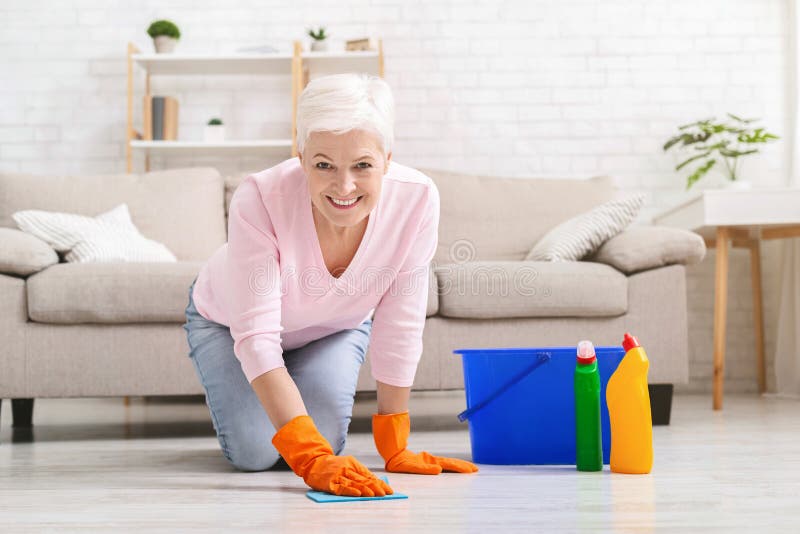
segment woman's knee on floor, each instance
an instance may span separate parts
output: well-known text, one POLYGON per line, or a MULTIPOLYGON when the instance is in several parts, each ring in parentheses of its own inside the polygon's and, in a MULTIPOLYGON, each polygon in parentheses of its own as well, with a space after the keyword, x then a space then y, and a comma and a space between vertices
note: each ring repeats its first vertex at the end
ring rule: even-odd
POLYGON ((271 442, 275 432, 252 420, 255 418, 236 417, 230 420, 221 434, 218 430, 218 440, 224 455, 233 466, 242 471, 264 471, 272 468, 280 458, 279 453, 271 442))
POLYGON ((250 442, 244 442, 242 443, 228 444, 227 448, 223 449, 225 456, 230 463, 239 470, 248 472, 269 470, 276 465, 280 459, 280 455, 271 443, 266 444, 250 442))

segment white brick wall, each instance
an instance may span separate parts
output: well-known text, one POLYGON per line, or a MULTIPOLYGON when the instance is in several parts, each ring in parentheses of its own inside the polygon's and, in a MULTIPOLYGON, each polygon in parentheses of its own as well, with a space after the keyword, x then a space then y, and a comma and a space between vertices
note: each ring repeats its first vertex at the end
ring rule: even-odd
MULTIPOLYGON (((153 50, 145 28, 156 18, 173 18, 182 29, 180 52, 231 51, 238 47, 272 42, 288 50, 292 39, 305 39, 305 27, 325 23, 335 41, 370 33, 384 37, 386 77, 395 90, 398 117, 394 158, 406 164, 512 176, 579 176, 603 173, 615 175, 624 189, 648 193, 642 220, 685 197, 684 178, 672 171, 678 156, 662 153, 661 146, 679 124, 728 111, 763 118, 766 126, 783 136, 789 136, 787 0, 681 0, 425 1, 386 0, 338 2, 231 1, 221 4, 207 0, 110 3, 93 0, 13 0, 0 5, 0 170, 70 173, 125 172, 126 44, 130 39, 146 50, 153 50)), ((291 123, 287 77, 153 77, 153 92, 177 95, 181 103, 179 132, 183 139, 201 139, 204 122, 213 114, 225 117, 231 139, 286 135, 291 123)), ((741 250, 732 254, 727 377, 729 390, 755 389, 748 257, 741 250)), ((702 265, 689 268, 692 390, 708 390, 711 371, 713 251, 702 265)), ((788 143, 768 145, 761 154, 739 165, 758 184, 782 184, 788 169, 788 143)), ((231 161, 188 157, 153 160, 153 167, 212 163, 225 172, 263 169, 283 158, 257 157, 231 161)), ((765 281, 776 272, 774 246, 764 250, 765 281)), ((767 283, 765 300, 770 314, 776 291, 767 283)), ((137 70, 137 97, 145 79, 137 70)))

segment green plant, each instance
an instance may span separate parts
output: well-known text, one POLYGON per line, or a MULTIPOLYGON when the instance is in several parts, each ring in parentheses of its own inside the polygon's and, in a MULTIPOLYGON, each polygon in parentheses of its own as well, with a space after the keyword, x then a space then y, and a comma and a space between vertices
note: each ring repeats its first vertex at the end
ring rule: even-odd
POLYGON ((329 36, 325 34, 325 28, 323 27, 319 27, 318 32, 315 32, 312 28, 308 30, 308 35, 309 35, 314 39, 318 41, 322 41, 328 37, 329 36))
POLYGON ((180 37, 180 32, 177 26, 172 22, 168 20, 159 20, 152 22, 147 31, 148 34, 153 38, 163 35, 179 39, 180 37))
POLYGON ((208 125, 222 125, 223 123, 221 119, 217 118, 213 118, 209 120, 208 125))
POLYGON ((727 112, 728 117, 736 121, 732 124, 720 123, 715 122, 715 118, 707 119, 684 125, 678 128, 681 133, 668 140, 662 148, 665 152, 675 145, 680 143, 680 147, 689 149, 690 145, 697 145, 690 148, 696 153, 676 166, 675 170, 680 170, 690 163, 707 158, 687 179, 687 190, 717 164, 717 156, 721 158, 726 167, 725 177, 734 182, 737 178, 736 170, 739 157, 759 152, 758 148, 746 149, 741 146, 768 142, 780 138, 770 133, 765 132, 764 128, 752 128, 748 125, 760 119, 743 119, 727 112))

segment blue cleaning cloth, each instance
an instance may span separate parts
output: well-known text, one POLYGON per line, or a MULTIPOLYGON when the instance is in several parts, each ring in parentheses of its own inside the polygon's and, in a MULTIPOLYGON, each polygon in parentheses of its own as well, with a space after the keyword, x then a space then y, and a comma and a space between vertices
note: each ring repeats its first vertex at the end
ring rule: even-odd
MULTIPOLYGON (((407 499, 408 495, 400 494, 396 492, 390 495, 370 497, 362 496, 357 497, 353 496, 341 496, 321 491, 311 490, 306 493, 307 497, 319 503, 338 502, 351 501, 374 500, 401 499, 407 499)), ((380 476, 379 478, 388 484, 389 484, 388 478, 385 476, 380 476)))

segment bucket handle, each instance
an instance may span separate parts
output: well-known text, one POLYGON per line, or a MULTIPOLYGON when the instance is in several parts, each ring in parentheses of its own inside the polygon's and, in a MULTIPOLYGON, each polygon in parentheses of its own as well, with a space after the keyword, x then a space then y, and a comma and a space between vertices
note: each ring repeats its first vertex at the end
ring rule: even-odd
POLYGON ((482 401, 474 406, 458 414, 458 418, 460 422, 464 422, 499 396, 511 387, 524 378, 544 363, 548 362, 552 358, 549 352, 539 352, 536 361, 529 367, 516 376, 482 401))

